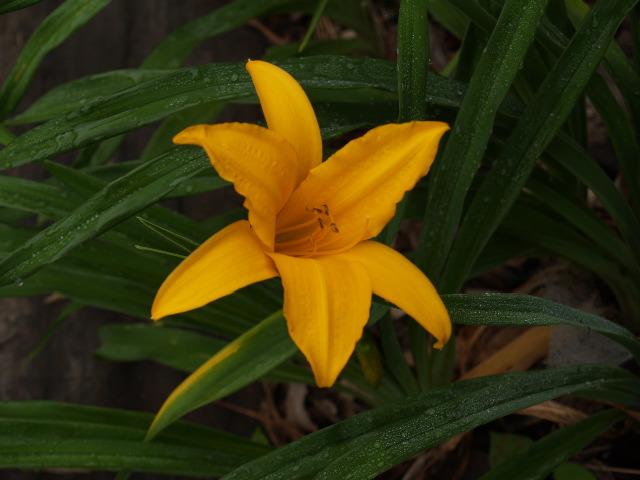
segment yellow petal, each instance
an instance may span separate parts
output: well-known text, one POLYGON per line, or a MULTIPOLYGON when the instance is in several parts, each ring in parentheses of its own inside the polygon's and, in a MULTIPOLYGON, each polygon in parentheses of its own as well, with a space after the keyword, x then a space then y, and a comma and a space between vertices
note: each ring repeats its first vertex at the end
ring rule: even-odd
POLYGON ((331 257, 313 258, 297 258, 279 254, 271 254, 280 273, 284 287, 284 313, 291 337, 310 363, 318 386, 329 387, 334 383, 351 355, 369 317, 371 298, 371 289, 368 272, 361 264, 344 261, 337 261, 331 257))
POLYGON ((246 67, 253 80, 269 130, 275 131, 293 145, 298 154, 297 183, 301 182, 307 175, 310 170, 322 162, 322 147, 320 131, 314 111, 304 91, 293 77, 283 70, 269 63, 261 61, 249 61, 246 67))
POLYGON ((339 254, 334 257, 349 261, 358 262, 365 266, 370 274, 373 293, 396 305, 413 318, 437 339, 436 348, 442 348, 451 336, 451 322, 447 311, 440 297, 432 284, 422 272, 403 255, 389 247, 380 243, 372 241, 365 241, 346 252, 339 254))
POLYGON ((278 216, 277 229, 284 230, 290 226, 304 223, 310 215, 306 206, 317 207, 326 204, 341 235, 333 239, 331 248, 336 249, 358 241, 376 236, 394 215, 397 204, 408 190, 412 189, 420 178, 427 173, 435 157, 440 139, 449 128, 447 124, 440 122, 411 122, 402 124, 389 124, 371 130, 364 136, 350 142, 326 161, 311 171, 306 180, 299 186, 278 216))
POLYGON ((250 284, 274 277, 278 275, 273 262, 263 251, 263 247, 252 232, 247 220, 241 220, 226 227, 211 237, 185 259, 167 278, 158 291, 152 307, 152 318, 156 320, 164 317, 198 308, 250 284))
POLYGON ((276 215, 290 196, 296 180, 294 174, 297 163, 296 153, 291 145, 278 134, 256 125, 237 123, 227 123, 216 125, 197 125, 189 127, 174 137, 174 143, 199 145, 204 148, 218 174, 223 178, 233 183, 235 190, 246 198, 245 205, 249 212, 249 220, 260 240, 271 249, 273 249, 275 221, 276 215))

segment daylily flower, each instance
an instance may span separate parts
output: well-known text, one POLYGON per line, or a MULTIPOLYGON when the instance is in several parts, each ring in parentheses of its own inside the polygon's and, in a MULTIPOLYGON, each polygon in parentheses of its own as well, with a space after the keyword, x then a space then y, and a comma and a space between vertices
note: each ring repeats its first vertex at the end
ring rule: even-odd
POLYGON ((282 69, 263 61, 251 61, 246 65, 258 94, 268 127, 239 123, 191 126, 174 137, 174 143, 202 146, 221 177, 233 183, 236 191, 244 197, 249 218, 231 224, 209 238, 174 270, 159 289, 152 308, 152 318, 157 319, 197 308, 253 283, 279 276, 284 286, 284 314, 291 337, 310 363, 318 386, 331 386, 347 362, 369 318, 372 292, 396 305, 416 320, 437 339, 436 348, 441 348, 450 337, 451 327, 449 316, 436 290, 420 270, 402 255, 386 245, 370 240, 378 234, 395 213, 396 205, 429 169, 437 151, 439 140, 449 127, 443 122, 414 122, 380 126, 353 140, 323 163, 320 131, 312 106, 299 84, 282 69))

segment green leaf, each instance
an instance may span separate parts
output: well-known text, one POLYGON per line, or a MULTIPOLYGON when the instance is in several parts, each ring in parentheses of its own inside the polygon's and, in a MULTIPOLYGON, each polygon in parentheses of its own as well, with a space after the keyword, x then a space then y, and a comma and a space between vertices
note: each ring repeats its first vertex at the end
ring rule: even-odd
POLYGON ((22 211, 43 215, 52 218, 58 218, 77 206, 77 202, 70 198, 68 193, 58 187, 40 182, 4 175, 0 175, 0 205, 22 211))
POLYGON ((398 112, 398 107, 396 102, 392 103, 359 104, 356 109, 353 104, 345 103, 316 103, 313 105, 318 121, 323 139, 333 138, 356 129, 366 127, 372 127, 384 124, 396 122, 398 112))
POLYGON ((290 357, 298 350, 290 338, 286 324, 281 312, 277 312, 220 350, 173 391, 161 408, 147 434, 147 439, 153 438, 168 425, 188 412, 225 396, 253 382, 290 357))
POLYGON ((593 191, 615 222, 629 246, 640 245, 640 225, 619 189, 615 185, 600 166, 564 134, 559 134, 550 144, 547 150, 548 156, 544 162, 561 165, 593 191))
MULTIPOLYGON (((35 128, 17 138, 0 152, 0 166, 6 168, 40 160, 118 135, 146 125, 181 110, 209 101, 256 101, 253 86, 243 64, 211 64, 178 70, 171 74, 154 79, 81 108, 63 117, 59 117, 35 128)), ((396 100, 397 78, 395 63, 376 59, 333 56, 319 56, 289 60, 277 63, 299 80, 313 101, 356 103, 391 102, 396 100)), ((466 88, 464 84, 433 74, 429 75, 427 101, 432 107, 430 111, 434 116, 444 108, 457 108, 466 88)), ((519 116, 522 106, 506 99, 499 110, 508 117, 519 116)))
MULTIPOLYGON (((95 351, 96 355, 105 360, 127 362, 145 360, 150 360, 187 372, 193 372, 201 366, 217 352, 226 346, 226 342, 210 336, 188 330, 166 326, 158 323, 152 324, 142 324, 108 325, 100 329, 101 346, 95 351)), ((288 363, 283 363, 267 373, 263 378, 273 381, 284 382, 292 382, 313 384, 313 377, 310 371, 306 368, 288 363)))
POLYGON ((13 11, 28 7, 35 4, 42 2, 44 0, 2 0, 0 3, 0 14, 4 14, 13 11))
MULTIPOLYGON (((450 254, 443 282, 443 291, 456 291, 463 282, 481 250, 514 203, 541 153, 561 127, 603 56, 618 26, 636 0, 613 0, 596 4, 550 73, 537 91, 535 97, 519 120, 491 170, 476 194, 469 208, 450 254)), ((446 250, 437 252, 442 258, 446 258, 446 250)), ((455 233, 455 224, 453 228, 449 234, 455 233)))
POLYGON ((283 9, 287 11, 294 11, 302 7, 313 8, 316 0, 299 1, 285 0, 237 0, 178 27, 162 41, 162 42, 142 63, 142 68, 178 68, 197 44, 207 39, 233 30, 241 26, 248 21, 277 9, 283 9))
MULTIPOLYGON (((147 320, 150 315, 150 308, 157 289, 170 272, 173 265, 168 265, 153 256, 143 255, 135 251, 129 243, 121 247, 104 243, 91 242, 83 244, 59 261, 42 269, 37 274, 8 286, 0 287, 0 297, 38 295, 56 292, 80 303, 123 313, 147 320)), ((252 285, 199 309, 165 319, 166 323, 201 329, 226 337, 236 337, 253 326, 274 310, 281 307, 281 295, 274 297, 259 285, 252 285)), ((25 243, 36 233, 32 230, 0 224, 0 257, 25 243)))
POLYGON ((398 338, 398 334, 394 326, 390 314, 388 312, 379 320, 380 336, 380 340, 384 354, 385 366, 406 395, 414 395, 420 392, 418 384, 407 362, 401 345, 398 338))
POLYGON ((398 123, 425 119, 425 102, 427 87, 427 74, 429 66, 429 33, 427 13, 427 0, 403 0, 400 5, 398 24, 398 82, 399 112, 398 123))
MULTIPOLYGON (((595 74, 590 81, 587 87, 586 92, 604 123, 607 129, 611 143, 616 153, 619 169, 624 179, 631 204, 634 205, 636 215, 640 215, 640 166, 637 160, 640 156, 640 150, 637 137, 624 109, 619 103, 611 89, 602 76, 595 74)), ((640 239, 631 244, 640 245, 640 239)), ((612 212, 613 216, 618 212, 612 212)))
POLYGON ((227 433, 182 422, 174 424, 157 437, 153 443, 143 443, 144 432, 154 417, 145 413, 40 401, 24 402, 0 402, 0 443, 2 447, 0 458, 0 468, 9 469, 76 468, 115 471, 126 469, 162 474, 186 475, 202 477, 225 474, 249 460, 267 452, 269 448, 227 433))
POLYGON ((48 342, 50 339, 58 329, 67 319, 70 315, 82 309, 85 305, 72 301, 67 304, 54 321, 47 329, 38 342, 35 348, 31 352, 27 358, 31 359, 35 358, 48 342))
POLYGON ((145 360, 152 360, 182 371, 191 372, 195 370, 210 358, 213 353, 224 347, 224 341, 187 330, 168 327, 157 324, 128 324, 124 325, 108 325, 100 329, 101 346, 94 352, 97 356, 106 360, 125 362, 145 360))
POLYGON ((597 480, 597 478, 587 469, 577 464, 570 462, 564 462, 553 470, 553 476, 554 480, 597 480))
POLYGON ((429 10, 433 15, 447 30, 451 32, 459 38, 462 38, 469 22, 468 18, 463 14, 449 2, 444 2, 437 0, 428 0, 427 5, 429 10))
MULTIPOLYGON (((614 423, 625 417, 619 410, 610 409, 565 427, 548 435, 517 455, 513 456, 480 478, 483 480, 520 479, 543 479, 554 470, 563 462, 568 459, 594 440, 614 423)), ((571 480, 579 478, 571 476, 571 480)))
POLYGON ((640 362, 640 343, 631 332, 618 324, 601 317, 585 312, 545 299, 526 295, 512 294, 485 294, 477 295, 444 295, 443 299, 454 323, 469 325, 509 326, 542 326, 563 324, 593 330, 606 336, 627 348, 640 362))
POLYGON ((159 226, 141 217, 137 217, 139 221, 152 230, 173 243, 189 253, 196 249, 199 244, 188 239, 183 236, 179 235, 172 231, 168 229, 159 226))
MULTIPOLYGON (((492 130, 496 113, 508 90, 530 45, 532 36, 542 14, 544 0, 529 2, 525 10, 520 1, 507 1, 470 83, 441 157, 433 167, 429 178, 430 190, 424 218, 426 225, 438 225, 438 228, 426 228, 422 230, 415 263, 437 284, 450 246, 453 241, 463 209, 465 197, 482 159, 492 130)), ((447 287, 441 291, 449 292, 453 290, 447 287)))
POLYGON ((583 200, 565 189, 555 185, 551 179, 532 174, 527 183, 527 189, 551 209, 560 214, 567 223, 574 226, 585 234, 598 248, 601 252, 620 264, 633 264, 633 258, 626 246, 612 229, 606 225, 602 219, 591 209, 585 204, 583 200))
POLYGON ((507 460, 524 451, 534 443, 529 437, 522 435, 507 433, 500 433, 491 431, 489 437, 490 442, 489 453, 489 463, 492 470, 507 460))
MULTIPOLYGON (((63 117, 59 117, 35 128, 19 137, 0 152, 0 166, 16 166, 42 159, 118 135, 153 122, 179 111, 204 102, 256 98, 252 82, 243 64, 214 64, 177 70, 173 73, 149 81, 83 107, 63 117)), ((350 97, 358 90, 375 88, 396 90, 395 77, 389 67, 382 71, 377 68, 381 62, 369 59, 324 57, 314 57, 305 59, 294 59, 280 64, 307 88, 323 90, 335 102, 336 91, 348 88, 350 97), (394 80, 390 80, 385 74, 386 70, 394 80)), ((371 92, 367 90, 366 101, 372 101, 371 92)), ((388 62, 382 62, 387 67, 393 66, 388 62)))
POLYGON ((600 365, 579 365, 540 371, 524 372, 491 376, 460 382, 436 389, 362 413, 300 439, 241 467, 223 478, 227 480, 247 480, 296 479, 315 474, 314 480, 372 478, 424 450, 454 436, 519 410, 559 396, 586 389, 611 389, 630 382, 638 388, 638 380, 631 374, 616 367, 600 365))
POLYGON ((207 102, 195 106, 175 113, 167 117, 163 122, 156 130, 141 155, 141 159, 146 161, 165 152, 174 146, 172 140, 174 136, 188 126, 199 124, 213 123, 226 106, 226 103, 216 102, 207 102))
POLYGON ((319 1, 313 13, 312 19, 303 39, 300 43, 298 49, 298 53, 300 53, 305 49, 315 30, 318 22, 323 14, 329 0, 319 0, 319 1))
POLYGON ((144 164, 129 174, 110 184, 66 217, 52 225, 33 237, 22 247, 4 259, 0 264, 0 284, 7 284, 23 278, 41 267, 58 259, 65 253, 86 240, 94 238, 158 200, 178 184, 208 167, 201 149, 194 147, 177 147, 152 161, 144 164))
POLYGON ((37 123, 52 119, 54 117, 67 114, 86 105, 151 79, 170 72, 170 70, 159 70, 128 69, 124 70, 117 70, 84 77, 66 83, 49 90, 24 111, 6 123, 10 125, 17 124, 37 123))
MULTIPOLYGON (((632 120, 637 136, 640 131, 640 74, 636 68, 631 63, 627 55, 616 42, 611 42, 608 46, 605 57, 604 65, 614 81, 626 103, 628 112, 632 120)), ((587 22, 595 23, 594 27, 597 27, 603 17, 593 15, 586 4, 580 0, 570 0, 566 2, 568 16, 576 27, 587 22)), ((633 5, 629 7, 625 6, 618 7, 619 13, 628 14, 633 5)))
POLYGON ((29 39, 0 90, 0 121, 6 119, 20 101, 31 81, 43 57, 51 50, 59 45, 90 20, 105 7, 107 6, 110 0, 67 0, 44 20, 29 39))
MULTIPOLYGON (((360 37, 350 38, 325 39, 311 40, 305 48, 304 52, 304 56, 324 55, 354 55, 372 53, 370 44, 360 37)), ((262 59, 269 62, 281 61, 293 57, 301 56, 298 52, 300 42, 291 42, 281 45, 277 45, 269 47, 262 59)))

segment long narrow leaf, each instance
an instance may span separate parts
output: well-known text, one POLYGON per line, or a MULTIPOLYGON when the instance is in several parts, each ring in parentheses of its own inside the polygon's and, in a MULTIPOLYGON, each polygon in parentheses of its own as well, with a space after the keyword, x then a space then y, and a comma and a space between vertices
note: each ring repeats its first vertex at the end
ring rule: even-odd
POLYGON ((535 98, 518 122, 496 162, 496 166, 492 169, 476 194, 466 216, 451 253, 443 285, 446 291, 456 291, 466 277, 479 253, 506 214, 521 191, 538 157, 560 128, 602 58, 615 31, 635 0, 614 0, 597 3, 543 84, 538 90, 535 98))
POLYGON ((60 44, 90 20, 108 4, 110 0, 67 0, 45 19, 33 34, 23 49, 16 63, 10 72, 0 91, 0 121, 5 119, 18 104, 29 85, 41 61, 48 52, 60 44))
POLYGON ((461 216, 466 193, 479 166, 492 131, 495 115, 515 76, 531 42, 532 35, 542 14, 543 0, 528 3, 526 10, 519 1, 508 1, 505 6, 469 86, 442 156, 430 176, 429 197, 425 214, 425 224, 431 226, 422 230, 416 262, 436 284, 449 247, 453 239, 461 216))
POLYGON ((50 402, 0 402, 0 442, 2 449, 0 456, 0 468, 40 469, 45 468, 75 468, 116 471, 126 469, 156 473, 197 476, 221 475, 240 466, 246 461, 268 452, 268 448, 227 433, 181 422, 173 425, 164 432, 152 443, 143 443, 144 432, 153 419, 151 414, 50 402))
MULTIPOLYGON (((43 159, 118 135, 151 123, 183 109, 209 101, 255 101, 254 89, 243 64, 211 64, 181 70, 147 82, 81 108, 65 116, 54 119, 18 137, 0 152, 0 167, 16 166, 43 159)), ((319 56, 282 61, 278 64, 298 79, 314 101, 359 103, 382 102, 387 103, 396 99, 397 77, 395 63, 373 59, 335 56, 319 56)), ((465 84, 430 73, 428 84, 427 102, 435 107, 457 108, 465 91, 465 84)), ((509 117, 519 116, 521 107, 505 100, 499 110, 509 117)))
POLYGON ((630 373, 615 367, 596 365, 581 365, 534 372, 527 372, 484 377, 446 386, 360 414, 278 449, 277 453, 267 455, 247 464, 223 478, 227 480, 245 480, 298 479, 316 473, 315 479, 365 479, 372 478, 408 458, 447 439, 505 415, 556 397, 581 390, 616 388, 630 381, 637 390, 638 382, 630 373))
POLYGON ((497 294, 463 295, 444 295, 443 299, 454 323, 469 325, 513 326, 544 326, 564 324, 596 331, 624 346, 640 361, 640 343, 632 333, 618 324, 595 315, 585 312, 548 300, 533 296, 513 294, 497 294))
POLYGON ((126 176, 106 187, 64 219, 52 225, 32 238, 21 248, 0 262, 0 284, 8 284, 22 278, 49 263, 54 261, 66 252, 82 242, 95 237, 117 224, 157 201, 180 182, 206 169, 208 165, 201 149, 188 147, 175 148, 153 161, 144 164, 126 176))
POLYGON ((280 311, 269 317, 218 352, 175 389, 162 406, 148 432, 146 438, 151 439, 171 423, 192 410, 223 397, 256 380, 273 368, 289 358, 298 350, 289 336, 285 321, 280 311))
POLYGON ((560 164, 595 193, 613 219, 630 246, 640 246, 640 225, 622 194, 600 166, 564 134, 559 134, 550 144, 546 151, 549 156, 546 161, 553 160, 554 164, 560 164))
MULTIPOLYGON (((147 324, 113 324, 100 328, 101 347, 94 353, 101 358, 112 361, 130 361, 151 360, 187 372, 194 372, 218 351, 225 347, 227 342, 192 331, 164 326, 147 324)), ((281 382, 292 382, 313 384, 313 377, 309 369, 288 363, 284 363, 276 367, 264 376, 265 380, 281 382)))
POLYGON ((41 2, 44 0, 3 0, 0 5, 0 14, 4 14, 13 11, 18 10, 41 2))
POLYGON ((5 123, 10 125, 17 124, 37 123, 52 119, 57 116, 66 114, 101 99, 169 72, 164 70, 126 69, 113 71, 84 77, 71 81, 49 90, 23 112, 5 123))
POLYGON ((429 66, 429 35, 427 13, 427 0, 403 0, 400 7, 398 31, 398 84, 399 112, 398 123, 416 120, 423 120, 425 116, 425 101, 427 89, 427 74, 429 66))
POLYGON ((488 473, 482 476, 479 480, 499 480, 508 478, 515 479, 543 479, 552 472, 554 468, 562 462, 567 460, 595 439, 614 423, 625 417, 621 412, 611 409, 600 413, 570 425, 548 435, 523 452, 510 458, 488 473))

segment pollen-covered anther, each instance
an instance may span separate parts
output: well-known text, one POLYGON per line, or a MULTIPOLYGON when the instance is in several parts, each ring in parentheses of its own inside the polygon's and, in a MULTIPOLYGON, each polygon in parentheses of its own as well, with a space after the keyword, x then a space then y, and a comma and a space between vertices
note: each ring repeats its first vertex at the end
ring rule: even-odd
POLYGON ((315 216, 318 223, 321 229, 324 229, 327 224, 330 230, 335 233, 339 233, 339 229, 329 209, 328 205, 323 204, 318 207, 307 205, 305 208, 307 211, 312 212, 315 216))

